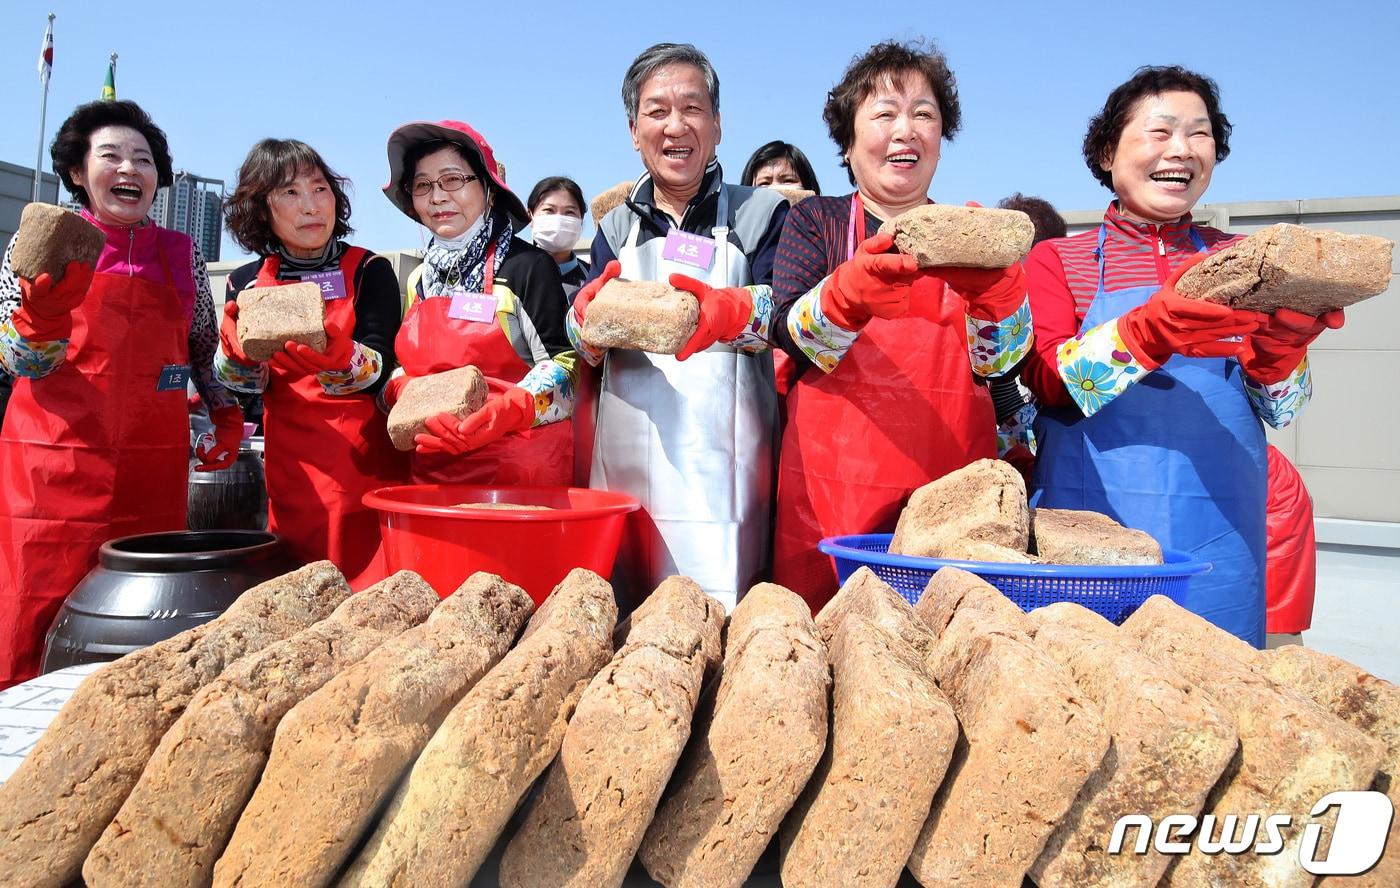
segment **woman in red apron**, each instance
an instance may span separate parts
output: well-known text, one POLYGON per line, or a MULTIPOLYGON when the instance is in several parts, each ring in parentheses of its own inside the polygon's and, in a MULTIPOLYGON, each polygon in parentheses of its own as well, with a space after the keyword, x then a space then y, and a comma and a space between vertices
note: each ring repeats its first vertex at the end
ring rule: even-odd
POLYGON ((422 265, 409 280, 410 305, 396 340, 396 350, 404 375, 391 380, 383 394, 391 406, 409 378, 474 364, 485 376, 491 391, 485 406, 462 421, 447 413, 428 420, 429 433, 418 435, 410 469, 416 482, 552 486, 569 485, 573 478, 573 440, 570 422, 575 396, 575 354, 566 336, 559 269, 550 255, 514 234, 529 221, 523 205, 507 186, 488 143, 468 125, 455 121, 401 125, 388 139, 390 179, 383 192, 397 207, 433 232, 422 265))
POLYGON ((387 441, 384 416, 374 401, 395 367, 393 344, 401 319, 397 277, 388 260, 345 242, 351 208, 340 179, 313 148, 296 140, 266 139, 254 146, 240 170, 237 187, 224 206, 230 232, 242 247, 263 257, 229 274, 217 365, 221 381, 236 391, 262 394, 264 405, 265 459, 270 524, 298 562, 331 559, 358 590, 386 576, 377 514, 362 503, 365 492, 406 480, 407 462, 387 441), (325 299, 328 342, 324 354, 294 342, 267 363, 252 362, 240 352, 236 335, 237 295, 246 288, 298 281, 317 282, 325 299))
POLYGON ((171 159, 164 135, 138 106, 129 102, 97 102, 79 107, 60 128, 51 150, 55 171, 84 207, 83 216, 103 231, 108 240, 93 269, 71 264, 60 278, 17 279, 10 270, 11 240, 0 274, 0 366, 17 379, 0 442, 0 689, 38 674, 44 636, 67 594, 96 562, 97 548, 111 538, 132 534, 185 529, 189 436, 185 386, 192 376, 217 428, 214 445, 201 455, 200 469, 226 468, 236 457, 243 419, 233 397, 214 378, 212 363, 217 337, 204 262, 187 236, 157 227, 146 216, 158 186, 172 183, 171 159))
POLYGON ((881 222, 927 202, 942 140, 955 134, 961 117, 953 79, 941 54, 915 46, 881 43, 854 62, 830 95, 824 115, 857 190, 847 197, 811 197, 792 207, 779 245, 774 277, 778 339, 802 369, 787 398, 787 422, 780 455, 774 579, 806 598, 815 613, 835 592, 838 580, 829 558, 816 549, 823 536, 891 531, 912 490, 977 459, 997 455, 992 401, 978 379, 1012 369, 1030 344, 1030 321, 1021 269, 918 269, 912 257, 889 253, 892 239, 875 233, 881 222))

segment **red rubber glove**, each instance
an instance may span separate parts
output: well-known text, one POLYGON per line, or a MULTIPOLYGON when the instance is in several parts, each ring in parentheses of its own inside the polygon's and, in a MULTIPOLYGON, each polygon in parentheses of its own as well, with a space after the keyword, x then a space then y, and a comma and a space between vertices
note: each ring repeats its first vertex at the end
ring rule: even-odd
POLYGON ((211 442, 207 435, 196 449, 196 456, 200 461, 195 467, 197 471, 213 471, 227 468, 233 464, 237 457, 242 439, 244 419, 240 408, 235 404, 210 411, 210 419, 215 427, 211 442))
POLYGON ((941 278, 966 302, 966 313, 973 318, 989 321, 1001 321, 1012 315, 1026 299, 1027 289, 1023 265, 1017 263, 1009 267, 1000 269, 969 268, 948 266, 931 269, 932 273, 941 278))
POLYGON ((1164 287, 1158 291, 1145 303, 1125 313, 1117 320, 1117 329, 1132 356, 1150 370, 1156 369, 1176 354, 1188 357, 1229 357, 1239 355, 1244 345, 1239 341, 1221 341, 1251 333, 1260 326, 1261 318, 1258 313, 1179 296, 1175 291, 1176 284, 1187 269, 1206 257, 1201 252, 1175 270, 1164 287))
POLYGON ((699 313, 696 330, 675 357, 681 362, 719 342, 726 342, 740 336, 753 313, 752 295, 745 287, 713 288, 703 282, 682 274, 671 274, 668 279, 671 286, 688 292, 695 296, 699 304, 699 313))
POLYGON ((65 266, 63 277, 56 283, 49 273, 41 273, 32 281, 20 277, 21 306, 10 315, 17 332, 25 339, 44 342, 72 338, 72 312, 85 298, 94 274, 93 267, 85 263, 71 262, 65 266))
POLYGON ((1287 378, 1302 361, 1310 344, 1326 329, 1339 329, 1345 321, 1343 310, 1339 309, 1314 317, 1286 308, 1279 308, 1271 315, 1265 315, 1261 326, 1245 338, 1239 361, 1247 374, 1258 383, 1272 384, 1287 378))
POLYGON ((256 367, 259 363, 247 357, 242 351, 236 329, 239 310, 236 300, 231 299, 224 302, 223 315, 220 322, 219 332, 222 351, 226 357, 235 362, 248 366, 256 367))
POLYGON ((589 304, 607 282, 621 276, 620 263, 616 260, 612 260, 604 268, 601 274, 576 292, 572 306, 580 325, 585 317, 585 313, 589 304))
POLYGON ((490 396, 482 408, 460 421, 451 412, 428 418, 426 425, 430 433, 415 436, 415 449, 424 453, 439 452, 460 455, 480 448, 506 435, 527 430, 532 427, 536 418, 533 393, 518 387, 513 387, 500 394, 490 396))
POLYGON ((901 317, 908 312, 915 282, 922 275, 913 257, 888 251, 894 245, 891 235, 877 234, 861 244, 852 258, 836 267, 821 291, 821 307, 827 317, 843 328, 854 331, 860 329, 874 317, 890 319, 901 317))
POLYGON ((314 375, 321 372, 334 371, 343 372, 350 368, 355 343, 351 335, 351 321, 347 319, 339 321, 328 321, 325 326, 327 341, 325 353, 319 352, 307 345, 291 341, 285 343, 284 350, 274 354, 270 361, 275 367, 294 375, 314 375))
POLYGON ((405 375, 399 375, 389 378, 382 390, 383 401, 390 409, 394 406, 402 395, 404 389, 412 377, 405 375))

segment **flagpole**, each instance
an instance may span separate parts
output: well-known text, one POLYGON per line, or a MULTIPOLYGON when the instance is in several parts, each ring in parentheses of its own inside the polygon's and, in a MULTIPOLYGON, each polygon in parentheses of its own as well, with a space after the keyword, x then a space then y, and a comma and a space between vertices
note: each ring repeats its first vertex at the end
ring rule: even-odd
MULTIPOLYGON (((41 115, 32 194, 32 202, 38 202, 40 197, 42 174, 42 164, 44 137, 46 122, 46 116, 47 98, 50 78, 46 76, 43 80, 43 86, 41 104, 41 115)), ((51 32, 52 24, 57 15, 50 13, 48 17, 48 26, 51 32)))

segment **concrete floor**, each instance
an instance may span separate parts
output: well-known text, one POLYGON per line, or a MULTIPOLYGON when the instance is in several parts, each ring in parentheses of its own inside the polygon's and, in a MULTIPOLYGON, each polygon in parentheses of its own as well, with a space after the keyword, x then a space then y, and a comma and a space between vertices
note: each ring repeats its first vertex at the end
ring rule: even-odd
POLYGON ((1400 549, 1355 547, 1321 544, 1318 548, 1318 572, 1317 591, 1311 629, 1303 633, 1303 643, 1308 647, 1345 659, 1390 682, 1400 683, 1400 549))

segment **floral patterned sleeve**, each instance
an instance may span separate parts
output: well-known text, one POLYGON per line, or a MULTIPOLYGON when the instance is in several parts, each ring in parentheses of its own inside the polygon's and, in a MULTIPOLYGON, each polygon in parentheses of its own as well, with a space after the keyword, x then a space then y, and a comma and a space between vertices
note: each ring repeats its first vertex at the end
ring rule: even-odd
POLYGON ((1056 352, 1059 373, 1070 396, 1086 417, 1091 416, 1148 374, 1148 369, 1134 358, 1124 343, 1116 319, 1085 329, 1062 343, 1056 352))
MULTIPOLYGON (((1062 343, 1057 353, 1060 374, 1071 397, 1086 417, 1091 416, 1148 374, 1148 369, 1134 358, 1124 344, 1115 319, 1083 331, 1062 343)), ((1263 384, 1244 376, 1245 389, 1256 414, 1273 428, 1283 428, 1295 420, 1313 394, 1309 364, 1306 357, 1287 378, 1272 384, 1263 384)))
POLYGON ((1266 423, 1276 429, 1284 428, 1295 420, 1311 397, 1313 388, 1308 360, 1306 356, 1288 377, 1276 383, 1270 384, 1259 383, 1245 375, 1245 389, 1255 413, 1266 423))
POLYGON ((573 375, 565 364, 572 365, 572 357, 566 360, 562 356, 537 363, 517 385, 534 396, 535 416, 533 426, 537 427, 567 419, 572 415, 575 397, 573 375))
POLYGON ((993 321, 965 315, 969 353, 973 370, 978 376, 985 377, 999 376, 1011 370, 1030 352, 1033 338, 1033 331, 1029 298, 1023 300, 1018 308, 1004 319, 993 321))
POLYGON ((821 279, 815 287, 801 296, 792 304, 787 317, 787 328, 794 345, 817 367, 826 374, 834 371, 861 333, 846 329, 825 316, 821 303, 821 292, 830 276, 821 279))
POLYGON ((745 353, 758 353, 770 349, 772 345, 771 329, 774 311, 773 288, 769 285, 752 285, 745 288, 749 293, 752 301, 753 308, 742 332, 735 338, 724 343, 745 353))
POLYGON ((353 394, 368 388, 378 381, 383 369, 383 358, 378 351, 360 342, 355 342, 349 367, 345 370, 323 371, 316 374, 316 379, 328 395, 344 395, 353 394))
POLYGON ((0 369, 12 376, 35 379, 50 375, 64 362, 69 339, 45 341, 27 339, 18 332, 12 321, 13 312, 21 306, 21 292, 18 279, 11 269, 11 256, 17 237, 12 237, 6 248, 0 267, 0 369))

